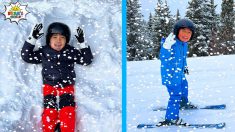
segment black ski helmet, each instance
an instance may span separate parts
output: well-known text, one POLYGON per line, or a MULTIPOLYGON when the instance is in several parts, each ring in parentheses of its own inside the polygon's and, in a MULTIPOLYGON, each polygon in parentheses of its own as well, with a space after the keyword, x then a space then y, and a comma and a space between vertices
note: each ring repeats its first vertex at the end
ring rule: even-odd
POLYGON ((182 28, 188 28, 192 31, 192 35, 190 39, 191 40, 193 36, 195 31, 195 27, 193 22, 191 20, 187 19, 183 18, 185 19, 181 19, 176 22, 174 26, 174 33, 178 39, 179 30, 182 28))
POLYGON ((53 22, 55 23, 51 23, 48 27, 46 37, 46 43, 48 46, 50 42, 50 38, 51 38, 53 34, 57 34, 57 33, 62 35, 66 37, 66 44, 69 43, 70 39, 71 33, 69 28, 66 24, 58 22, 53 22))

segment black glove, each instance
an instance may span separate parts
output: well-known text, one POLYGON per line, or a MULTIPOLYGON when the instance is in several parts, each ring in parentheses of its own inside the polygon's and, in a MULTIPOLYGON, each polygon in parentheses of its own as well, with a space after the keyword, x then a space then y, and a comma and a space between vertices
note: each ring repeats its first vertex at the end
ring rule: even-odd
POLYGON ((189 71, 187 66, 185 66, 184 69, 184 74, 185 74, 189 75, 189 71))
POLYGON ((34 28, 33 27, 32 36, 33 38, 37 39, 41 38, 44 33, 39 33, 40 31, 43 27, 42 23, 38 24, 36 24, 34 28))
POLYGON ((77 38, 77 39, 79 43, 83 43, 84 41, 84 35, 83 31, 79 26, 77 29, 77 34, 79 34, 74 36, 77 38))

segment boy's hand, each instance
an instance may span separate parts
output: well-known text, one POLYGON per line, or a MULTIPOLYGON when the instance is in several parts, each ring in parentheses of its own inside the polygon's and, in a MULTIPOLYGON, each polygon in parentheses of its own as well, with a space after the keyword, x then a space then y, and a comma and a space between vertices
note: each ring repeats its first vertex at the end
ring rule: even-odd
POLYGON ((172 33, 170 34, 169 35, 166 39, 163 45, 164 48, 167 49, 171 49, 171 47, 174 43, 175 45, 176 40, 175 39, 175 35, 172 33))
POLYGON ((43 27, 42 23, 38 24, 36 24, 32 30, 27 40, 26 41, 31 44, 34 45, 35 44, 37 39, 41 38, 44 33, 40 33, 40 32, 43 27))
POLYGON ((84 41, 84 35, 83 31, 79 26, 77 29, 77 34, 79 34, 74 36, 77 38, 77 39, 79 43, 83 43, 84 41))
POLYGON ((33 29, 32 34, 31 34, 33 38, 37 39, 41 38, 44 33, 40 33, 40 32, 43 27, 42 23, 38 24, 37 23, 33 29))
POLYGON ((189 75, 189 71, 187 66, 185 66, 184 70, 184 74, 185 74, 189 75))

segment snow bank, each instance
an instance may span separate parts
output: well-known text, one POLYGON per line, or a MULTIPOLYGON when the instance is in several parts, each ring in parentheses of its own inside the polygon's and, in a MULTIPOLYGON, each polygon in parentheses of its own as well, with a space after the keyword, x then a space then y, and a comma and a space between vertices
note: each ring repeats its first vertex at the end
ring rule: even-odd
MULTIPOLYGON (((42 85, 41 70, 41 65, 28 64, 22 61, 20 54, 21 49, 34 24, 41 23, 46 27, 51 23, 57 21, 65 23, 71 28, 71 45, 76 46, 76 41, 74 37, 77 26, 81 26, 85 33, 85 39, 90 46, 94 54, 94 62, 88 67, 78 65, 75 67, 77 76, 76 81, 76 101, 78 106, 77 113, 77 131, 84 132, 116 132, 121 131, 121 1, 93 0, 82 1, 78 0, 71 1, 63 0, 41 1, 35 0, 31 2, 25 1, 20 1, 22 4, 27 2, 28 6, 27 10, 30 12, 27 16, 27 20, 20 21, 18 25, 9 22, 9 20, 4 20, 3 15, 0 15, 0 95, 0 132, 7 132, 15 131, 20 132, 26 132, 41 131, 40 126, 40 120, 42 109, 42 97, 41 89, 42 85)), ((4 5, 10 1, 1 1, 0 11, 4 12, 4 5)), ((44 37, 37 42, 37 47, 46 43, 44 37)), ((44 27, 44 33, 46 30, 44 27)))

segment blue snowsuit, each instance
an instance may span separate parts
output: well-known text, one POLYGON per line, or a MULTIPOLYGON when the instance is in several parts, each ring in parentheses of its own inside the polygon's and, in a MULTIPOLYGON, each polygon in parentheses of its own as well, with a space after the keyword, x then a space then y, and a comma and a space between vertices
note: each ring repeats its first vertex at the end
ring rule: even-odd
POLYGON ((160 57, 161 63, 161 70, 162 84, 166 86, 169 94, 170 96, 168 103, 168 104, 165 117, 166 120, 174 120, 179 118, 179 111, 180 103, 184 102, 185 103, 189 102, 188 101, 188 83, 186 79, 184 74, 184 70, 185 66, 187 66, 186 58, 187 56, 188 46, 187 42, 183 42, 179 40, 176 37, 176 41, 169 50, 162 47, 165 41, 164 37, 161 41, 160 57))

